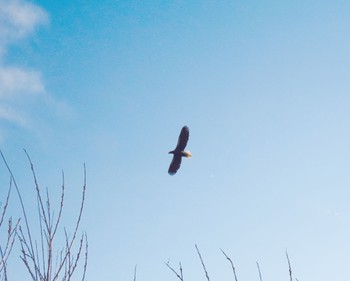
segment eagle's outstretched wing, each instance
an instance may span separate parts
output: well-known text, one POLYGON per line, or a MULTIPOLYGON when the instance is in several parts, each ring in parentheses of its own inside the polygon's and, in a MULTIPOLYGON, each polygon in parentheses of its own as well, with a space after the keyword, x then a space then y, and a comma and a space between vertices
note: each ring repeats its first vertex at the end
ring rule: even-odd
POLYGON ((171 175, 177 174, 176 173, 180 167, 182 158, 181 155, 182 154, 174 154, 172 161, 169 167, 168 172, 171 175))
MULTIPOLYGON (((176 146, 175 150, 179 151, 183 151, 185 148, 187 144, 189 137, 189 128, 186 126, 184 126, 181 130, 178 140, 177 146, 176 146)), ((180 161, 181 163, 181 160, 180 161)))

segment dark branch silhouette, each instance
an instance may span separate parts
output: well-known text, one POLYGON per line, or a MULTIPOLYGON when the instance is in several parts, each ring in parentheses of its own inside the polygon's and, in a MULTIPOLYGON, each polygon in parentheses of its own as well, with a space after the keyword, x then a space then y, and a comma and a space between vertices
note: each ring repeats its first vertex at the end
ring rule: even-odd
POLYGON ((180 273, 176 272, 175 269, 170 266, 169 261, 165 263, 166 265, 177 277, 179 279, 182 281, 183 281, 183 272, 181 262, 179 262, 179 267, 180 273))
MULTIPOLYGON (((12 251, 14 244, 16 236, 16 232, 18 228, 20 222, 19 218, 13 226, 12 217, 9 217, 7 221, 7 234, 5 242, 1 242, 0 247, 0 279, 3 280, 8 280, 7 269, 7 264, 10 254, 12 251)), ((0 228, 1 230, 4 223, 4 222, 9 202, 9 200, 12 188, 12 179, 10 179, 9 189, 8 190, 7 195, 4 202, 1 204, 2 210, 0 220, 0 228)))
MULTIPOLYGON (((179 270, 176 270, 171 266, 169 261, 164 263, 175 275, 180 281, 184 281, 183 274, 183 269, 180 261, 179 266, 179 270)), ((197 253, 202 265, 203 270, 205 274, 207 281, 211 281, 203 259, 201 254, 197 245, 195 243, 195 246, 197 253)), ((234 281, 238 281, 237 275, 236 274, 236 270, 232 260, 231 259, 222 249, 220 249, 222 253, 229 262, 230 262, 232 270, 234 277, 234 281)), ((291 266, 289 258, 287 251, 286 250, 286 255, 288 263, 289 269, 289 273, 290 281, 294 280, 293 279, 291 266)), ((256 264, 259 276, 259 281, 263 281, 262 274, 259 263, 257 261, 256 264)), ((295 278, 296 281, 299 281, 297 280, 299 279, 295 278)))
POLYGON ((235 276, 235 281, 238 281, 236 274, 235 268, 233 263, 229 256, 221 249, 220 249, 221 251, 229 262, 230 262, 232 270, 233 270, 234 278, 235 276))
POLYGON ((205 273, 207 280, 210 281, 210 279, 207 271, 203 260, 200 252, 197 245, 195 243, 195 247, 197 251, 199 257, 203 267, 203 269, 205 273))
POLYGON ((285 251, 288 264, 289 273, 290 281, 292 281, 293 280, 292 273, 291 265, 287 250, 285 251))
POLYGON ((136 281, 137 271, 137 265, 135 265, 134 272, 134 279, 132 280, 136 281))
POLYGON ((85 280, 87 266, 88 248, 87 235, 83 233, 79 240, 77 235, 80 224, 85 201, 86 185, 86 168, 84 164, 84 175, 81 201, 78 216, 74 228, 72 237, 64 227, 63 232, 65 239, 65 245, 59 250, 55 251, 58 231, 60 227, 64 205, 65 187, 64 173, 62 171, 62 184, 59 210, 57 218, 55 218, 49 194, 47 187, 44 195, 38 183, 34 166, 28 153, 24 150, 29 162, 33 178, 37 202, 37 207, 40 236, 38 240, 33 240, 32 232, 23 200, 14 176, 2 152, 0 151, 2 157, 16 189, 20 202, 24 219, 25 229, 19 226, 16 233, 19 239, 21 251, 21 258, 30 276, 33 281, 53 281, 57 280, 70 281, 77 268, 83 252, 85 252, 84 257, 84 264, 82 270, 82 280, 85 280))
POLYGON ((259 275, 259 277, 260 281, 262 281, 262 279, 263 281, 262 276, 259 264, 257 261, 256 263, 259 275))

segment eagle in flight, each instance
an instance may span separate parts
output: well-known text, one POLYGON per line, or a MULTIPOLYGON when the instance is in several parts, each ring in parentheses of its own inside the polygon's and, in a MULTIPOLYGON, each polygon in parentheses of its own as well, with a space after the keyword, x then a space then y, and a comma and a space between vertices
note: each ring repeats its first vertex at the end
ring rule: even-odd
POLYGON ((169 152, 169 154, 173 154, 173 158, 168 170, 169 175, 175 175, 179 168, 180 168, 182 157, 190 158, 192 155, 190 151, 186 151, 184 150, 187 144, 189 137, 189 128, 185 125, 181 130, 176 148, 173 150, 169 152))

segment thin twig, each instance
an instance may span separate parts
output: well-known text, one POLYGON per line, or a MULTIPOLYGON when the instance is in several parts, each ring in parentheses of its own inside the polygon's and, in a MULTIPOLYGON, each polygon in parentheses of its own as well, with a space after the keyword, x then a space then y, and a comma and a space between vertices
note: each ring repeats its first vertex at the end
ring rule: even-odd
POLYGON ((210 279, 204 263, 202 257, 198 248, 196 244, 195 245, 196 249, 202 264, 203 268, 204 269, 207 280, 210 281, 210 279))
POLYGON ((288 263, 289 271, 290 281, 292 281, 293 280, 292 275, 292 271, 290 262, 287 250, 286 251, 286 256, 288 263))
POLYGON ((137 267, 137 265, 135 265, 134 270, 134 276, 133 281, 136 281, 137 267))
POLYGON ((179 262, 179 266, 180 274, 183 281, 183 270, 181 262, 179 262))
POLYGON ((262 281, 262 276, 259 264, 257 261, 256 264, 258 269, 260 281, 262 281))
POLYGON ((180 279, 182 281, 183 281, 183 274, 182 269, 181 262, 179 263, 180 271, 180 275, 178 272, 177 273, 175 269, 170 266, 169 261, 164 264, 178 277, 176 278, 180 279))
POLYGON ((39 204, 41 209, 41 213, 43 216, 43 221, 44 221, 46 225, 46 229, 49 229, 48 221, 49 221, 46 216, 47 216, 46 212, 45 211, 43 201, 41 195, 40 188, 37 179, 36 174, 34 168, 34 166, 30 157, 26 150, 24 148, 24 151, 28 159, 32 173, 33 178, 35 185, 39 204))
POLYGON ((61 196, 60 207, 58 217, 53 231, 53 235, 54 237, 57 230, 61 217, 63 208, 64 199, 65 183, 64 173, 62 170, 62 187, 61 196))
MULTIPOLYGON (((7 277, 7 262, 10 254, 13 248, 14 243, 16 236, 16 231, 20 221, 18 218, 17 222, 13 228, 12 221, 12 217, 8 218, 7 237, 6 242, 4 247, 0 246, 0 252, 1 256, 0 265, 0 276, 2 280, 8 280, 7 277)), ((13 179, 10 176, 10 182, 9 187, 5 201, 4 205, 3 206, 0 221, 0 227, 2 226, 8 206, 9 202, 9 198, 11 193, 13 179)))
POLYGON ((10 183, 7 195, 1 216, 0 223, 0 228, 3 222, 4 218, 8 205, 10 195, 12 187, 12 177, 10 180, 10 183))
MULTIPOLYGON (((7 267, 6 262, 3 262, 1 265, 0 272, 3 272, 4 274, 4 279, 7 280, 7 267)), ((1 247, 0 245, 0 253, 2 260, 5 260, 5 256, 1 247)), ((1 278, 1 274, 0 276, 1 278)))
POLYGON ((60 272, 61 271, 64 264, 69 255, 74 242, 75 242, 76 235, 80 224, 81 218, 85 200, 86 184, 86 167, 84 163, 84 179, 82 196, 80 209, 77 221, 75 227, 74 233, 69 245, 65 256, 64 256, 60 266, 59 267, 53 279, 51 280, 53 281, 57 280, 58 277, 60 272))
MULTIPOLYGON (((3 161, 12 179, 17 193, 19 198, 26 227, 29 240, 29 245, 30 247, 28 249, 33 256, 34 254, 34 249, 31 234, 28 221, 27 216, 24 205, 22 197, 17 184, 14 176, 1 150, 0 149, 0 154, 3 161)), ((35 270, 35 279, 33 278, 35 280, 39 279, 38 278, 37 272, 35 270)), ((35 257, 34 259, 34 264, 36 264, 35 257)))
MULTIPOLYGON (((38 216, 40 231, 41 248, 42 264, 42 268, 44 271, 46 267, 45 262, 46 259, 45 258, 44 239, 45 230, 43 228, 42 221, 42 217, 41 215, 39 203, 37 201, 38 216)), ((38 262, 40 268, 40 263, 39 257, 37 257, 38 262)), ((45 234, 46 243, 48 239, 46 235, 45 234)), ((38 256, 38 254, 36 255, 38 256)))
MULTIPOLYGON (((24 151, 28 159, 32 173, 37 195, 37 199, 39 218, 41 230, 41 235, 46 232, 46 238, 48 246, 47 260, 46 271, 44 266, 42 270, 40 268, 39 260, 36 261, 35 264, 41 274, 44 275, 46 280, 51 280, 52 258, 52 243, 51 239, 50 214, 50 203, 48 198, 46 202, 47 211, 45 209, 41 194, 40 187, 38 183, 34 166, 30 157, 25 148, 24 151), (43 231, 42 224, 43 221, 45 226, 45 231, 43 231)), ((43 266, 46 260, 43 257, 43 266)), ((34 260, 35 260, 34 252, 33 254, 34 260)), ((48 197, 48 192, 47 195, 48 197)))
POLYGON ((11 252, 12 251, 16 236, 16 232, 19 225, 20 219, 18 219, 14 227, 12 227, 12 220, 10 217, 8 224, 8 232, 6 244, 4 249, 1 248, 2 253, 0 263, 0 273, 3 267, 4 268, 5 268, 7 261, 11 252))
MULTIPOLYGON (((62 190, 58 217, 55 219, 55 213, 52 207, 48 188, 46 188, 46 193, 43 197, 38 182, 34 166, 28 153, 24 150, 30 164, 37 197, 37 208, 40 227, 40 246, 35 239, 35 248, 33 242, 25 208, 20 192, 11 170, 8 165, 0 149, 1 156, 11 176, 11 183, 13 182, 20 200, 23 214, 25 220, 26 230, 24 231, 19 227, 12 228, 11 220, 9 224, 8 237, 12 233, 15 238, 16 235, 19 239, 21 250, 21 259, 25 265, 33 281, 54 281, 59 279, 63 281, 70 281, 73 274, 76 270, 79 261, 82 255, 84 242, 85 244, 85 258, 82 276, 82 280, 85 280, 87 266, 88 248, 87 235, 83 233, 79 243, 77 240, 77 234, 80 224, 85 201, 86 185, 86 168, 84 163, 84 175, 82 197, 78 217, 73 230, 73 235, 70 237, 64 228, 65 241, 65 245, 59 254, 57 251, 56 261, 53 256, 54 250, 54 239, 60 224, 61 220, 64 202, 64 174, 62 171, 62 190), (76 254, 71 251, 75 244, 79 245, 76 254)), ((9 252, 12 249, 13 241, 10 247, 6 247, 6 249, 1 249, 5 265, 9 252)))
POLYGON ((82 250, 82 249, 84 242, 84 238, 85 238, 84 234, 83 234, 80 240, 79 247, 77 254, 77 255, 74 261, 74 266, 73 264, 70 276, 72 276, 72 275, 74 272, 78 264, 78 260, 79 261, 82 250))
POLYGON ((235 268, 233 263, 229 256, 221 249, 220 249, 221 251, 229 262, 230 262, 232 270, 233 270, 234 278, 235 276, 235 281, 238 281, 236 274, 235 268))
POLYGON ((88 258, 88 244, 87 235, 85 232, 85 259, 83 271, 82 281, 86 280, 85 279, 86 272, 87 268, 88 258))

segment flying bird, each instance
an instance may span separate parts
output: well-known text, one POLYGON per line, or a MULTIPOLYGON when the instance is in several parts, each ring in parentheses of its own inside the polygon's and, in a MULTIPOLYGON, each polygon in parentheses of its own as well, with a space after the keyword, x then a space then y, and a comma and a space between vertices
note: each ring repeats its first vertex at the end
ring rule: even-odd
POLYGON ((192 155, 190 151, 186 151, 184 150, 187 144, 189 137, 189 128, 185 125, 181 130, 176 148, 173 150, 169 152, 169 154, 173 154, 173 158, 168 170, 169 175, 175 175, 179 168, 180 168, 182 157, 190 158, 192 155))

